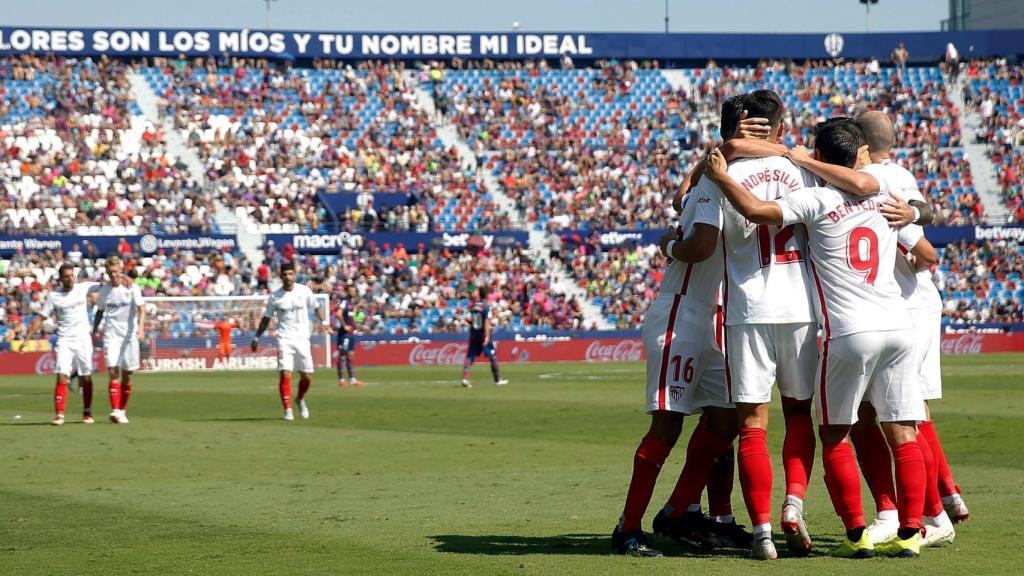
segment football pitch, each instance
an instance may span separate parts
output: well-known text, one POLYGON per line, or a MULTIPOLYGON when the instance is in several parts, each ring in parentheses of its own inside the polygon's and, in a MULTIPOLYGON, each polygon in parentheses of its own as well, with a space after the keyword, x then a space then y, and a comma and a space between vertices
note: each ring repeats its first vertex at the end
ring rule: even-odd
MULTIPOLYGON (((80 425, 80 399, 72 395, 64 428, 51 428, 52 382, 50 377, 3 378, 0 389, 0 575, 104 574, 289 575, 312 574, 862 574, 871 571, 906 574, 1021 574, 1024 557, 1019 539, 1024 493, 1024 354, 944 358, 945 398, 932 407, 951 465, 973 515, 949 548, 925 550, 919 560, 837 560, 820 555, 841 536, 841 523, 832 510, 816 460, 806 507, 817 556, 757 564, 735 549, 704 556, 659 538, 658 544, 671 558, 637 559, 609 555, 609 535, 621 511, 635 447, 648 426, 642 400, 644 372, 641 363, 505 365, 509 387, 493 387, 486 365, 477 364, 473 390, 459 387, 460 367, 377 368, 360 370, 366 389, 339 389, 333 371, 321 370, 309 397, 311 420, 281 421, 274 372, 220 372, 137 376, 127 426, 107 424, 106 376, 97 377, 96 425, 80 425)), ((679 446, 667 462, 644 527, 664 501, 678 476, 685 446, 679 446)), ((781 507, 781 417, 776 404, 770 436, 776 473, 773 508, 781 507)), ((747 523, 737 480, 733 503, 742 524, 747 523)))

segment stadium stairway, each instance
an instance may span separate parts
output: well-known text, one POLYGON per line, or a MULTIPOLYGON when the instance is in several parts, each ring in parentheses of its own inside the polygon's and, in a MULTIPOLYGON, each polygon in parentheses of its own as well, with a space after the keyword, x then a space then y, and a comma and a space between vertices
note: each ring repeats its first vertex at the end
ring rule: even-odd
MULTIPOLYGON (((429 116, 438 136, 446 147, 455 146, 463 164, 476 168, 485 188, 489 192, 500 209, 511 215, 513 229, 527 230, 529 234, 529 251, 542 261, 546 272, 552 277, 552 287, 574 298, 580 303, 585 326, 597 325, 599 329, 610 330, 614 328, 587 296, 586 292, 574 281, 572 275, 559 264, 551 262, 548 256, 550 249, 550 232, 536 229, 527 222, 523 212, 518 209, 514 200, 505 194, 503 187, 490 170, 480 170, 474 153, 447 118, 438 118, 432 97, 427 89, 417 84, 415 71, 406 71, 404 75, 405 81, 416 86, 417 103, 429 116)), ((485 158, 489 157, 494 152, 484 152, 485 158)))
POLYGON ((458 152, 462 166, 468 166, 474 169, 482 178, 484 187, 492 197, 495 203, 500 210, 509 214, 514 225, 518 228, 524 221, 522 213, 518 210, 514 201, 506 195, 494 176, 487 170, 480 170, 474 153, 465 141, 459 136, 455 126, 450 123, 447 118, 439 118, 431 94, 422 86, 418 84, 415 71, 405 71, 403 75, 406 82, 416 87, 417 103, 428 115, 439 139, 447 147, 455 147, 458 152))
POLYGON ((684 90, 688 94, 690 94, 691 88, 691 84, 687 75, 682 69, 662 69, 661 73, 663 77, 671 86, 674 91, 684 90))
POLYGON ((970 165, 975 190, 983 205, 987 219, 990 224, 1002 224, 1010 221, 1012 215, 1002 197, 994 164, 987 159, 987 144, 975 142, 974 136, 982 120, 977 110, 966 108, 963 96, 963 84, 951 82, 947 75, 945 75, 951 101, 952 100, 959 109, 961 116, 962 133, 961 137, 966 157, 970 165))
MULTIPOLYGON (((156 95, 144 77, 137 72, 130 72, 128 76, 136 101, 149 120, 162 127, 168 149, 172 154, 184 161, 192 178, 206 188, 210 186, 201 161, 193 149, 189 147, 179 131, 174 127, 170 117, 161 122, 159 115, 156 95)), ((214 195, 215 212, 214 221, 219 231, 224 234, 236 234, 240 250, 249 260, 257 265, 263 261, 262 238, 259 234, 252 233, 246 223, 214 195)))
MULTIPOLYGON (((616 328, 602 313, 601 309, 593 304, 592 299, 588 297, 586 292, 573 278, 563 265, 555 261, 548 259, 545 264, 547 271, 553 279, 552 288, 574 298, 580 305, 580 310, 584 316, 584 326, 588 328, 596 324, 598 330, 612 330, 616 328)), ((533 237, 535 233, 531 232, 531 249, 533 249, 533 237)), ((546 245, 542 250, 541 254, 548 254, 546 245)), ((546 237, 543 244, 548 245, 546 237)), ((539 232, 538 234, 547 235, 539 232)))

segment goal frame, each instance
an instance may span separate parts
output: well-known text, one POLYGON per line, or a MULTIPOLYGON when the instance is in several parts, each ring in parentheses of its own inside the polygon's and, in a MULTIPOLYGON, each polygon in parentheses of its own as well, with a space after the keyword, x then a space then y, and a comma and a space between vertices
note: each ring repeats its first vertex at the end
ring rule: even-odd
MULTIPOLYGON (((160 296, 144 297, 144 305, 166 303, 180 303, 193 302, 197 303, 232 302, 239 302, 258 303, 262 309, 269 298, 269 294, 255 294, 253 295, 223 296, 160 296)), ((160 367, 154 353, 149 367, 143 362, 142 371, 161 372, 197 372, 209 370, 259 370, 268 369, 264 366, 243 366, 219 365, 200 367, 160 367)), ((333 356, 332 337, 325 329, 321 334, 311 333, 311 343, 322 345, 325 352, 324 357, 324 362, 315 367, 333 368, 333 356)), ((314 294, 320 308, 324 313, 325 320, 320 324, 325 327, 330 326, 330 296, 326 294, 314 294)), ((151 317, 147 314, 147 326, 152 321, 151 317)), ((150 342, 156 339, 148 335, 150 342)), ((248 347, 248 340, 243 344, 248 347)), ((236 345, 242 347, 242 342, 236 345)), ((275 327, 272 322, 271 328, 275 327)))

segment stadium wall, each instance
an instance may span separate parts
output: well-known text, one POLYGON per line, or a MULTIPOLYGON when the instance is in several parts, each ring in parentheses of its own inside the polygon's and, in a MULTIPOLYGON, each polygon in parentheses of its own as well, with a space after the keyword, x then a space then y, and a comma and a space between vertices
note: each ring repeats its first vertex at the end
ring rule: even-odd
MULTIPOLYGON (((503 363, 548 362, 560 361, 597 363, 641 360, 645 359, 641 338, 607 338, 580 331, 574 337, 543 338, 502 342, 497 349, 499 360, 503 363)), ((469 345, 463 341, 427 341, 398 343, 363 341, 357 343, 357 359, 360 366, 401 366, 462 365, 469 345)), ((168 372, 234 369, 251 369, 272 370, 276 368, 276 361, 272 350, 265 350, 257 356, 240 347, 228 360, 218 360, 214 349, 205 350, 187 349, 177 351, 164 349, 160 359, 143 359, 142 372, 168 372)), ((987 353, 1024 351, 1024 333, 1006 334, 943 334, 941 346, 943 354, 973 355, 987 353)), ((0 375, 53 375, 55 364, 55 352, 7 353, 0 365, 0 375)), ((93 360, 97 371, 105 370, 101 351, 97 351, 93 360)), ((316 346, 313 353, 320 363, 327 351, 322 347, 316 346)))
MULTIPOLYGON (((71 56, 206 56, 239 55, 290 60, 320 58, 355 59, 540 58, 555 58, 566 55, 582 59, 628 58, 684 61, 727 60, 755 60, 763 58, 823 59, 829 56, 824 46, 825 33, 783 34, 635 33, 631 34, 547 32, 531 33, 457 33, 314 31, 276 31, 241 29, 145 29, 25 27, 0 26, 0 53, 52 53, 71 56)), ((886 58, 898 42, 904 42, 914 60, 935 61, 943 58, 947 41, 960 46, 961 54, 980 57, 1024 53, 1023 30, 990 31, 859 33, 842 34, 844 58, 886 58)))

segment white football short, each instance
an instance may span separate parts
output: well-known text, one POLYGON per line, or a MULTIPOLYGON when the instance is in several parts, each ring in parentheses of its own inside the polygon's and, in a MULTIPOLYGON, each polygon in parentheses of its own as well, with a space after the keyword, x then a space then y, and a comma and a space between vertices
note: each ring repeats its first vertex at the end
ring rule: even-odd
POLYGON ((809 400, 814 394, 813 379, 818 356, 816 323, 788 323, 784 324, 751 324, 725 326, 726 342, 727 383, 730 401, 763 405, 771 401, 773 387, 777 380, 781 395, 798 400, 809 400))
POLYGON ((134 334, 129 336, 105 336, 103 340, 104 356, 107 369, 113 368, 117 368, 128 371, 135 371, 139 369, 140 359, 140 344, 138 338, 134 334))
POLYGON ((857 410, 862 401, 871 402, 880 422, 921 421, 925 419, 924 403, 917 377, 917 365, 915 361, 914 330, 901 330, 864 332, 831 339, 824 342, 816 377, 817 386, 815 400, 818 422, 825 425, 851 425, 857 422, 857 410))
POLYGON ((302 373, 313 373, 315 368, 311 351, 311 343, 307 340, 302 341, 282 341, 278 343, 278 370, 287 372, 298 371, 302 373))
POLYGON ((94 350, 91 339, 87 337, 67 339, 59 339, 56 346, 56 373, 60 375, 69 376, 76 374, 80 376, 90 376, 93 372, 93 354, 94 350))
POLYGON ((915 364, 920 367, 920 381, 924 400, 940 399, 942 395, 941 362, 941 310, 916 309, 910 311, 915 330, 915 364))
POLYGON ((642 331, 642 339, 647 359, 646 407, 648 412, 665 411, 694 414, 709 406, 732 408, 726 395, 724 361, 720 346, 721 313, 706 306, 688 306, 682 295, 658 296, 647 311, 642 331))

